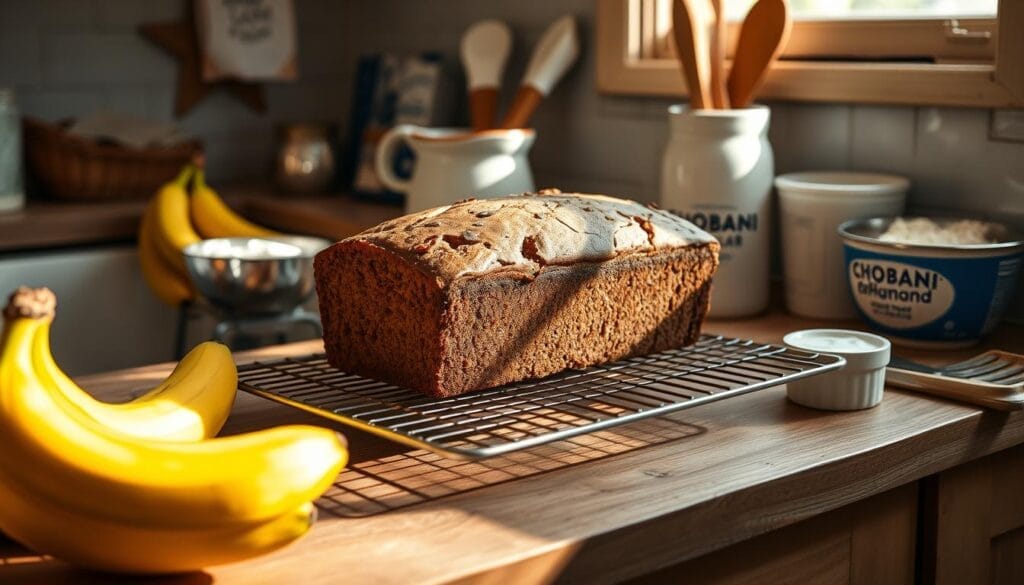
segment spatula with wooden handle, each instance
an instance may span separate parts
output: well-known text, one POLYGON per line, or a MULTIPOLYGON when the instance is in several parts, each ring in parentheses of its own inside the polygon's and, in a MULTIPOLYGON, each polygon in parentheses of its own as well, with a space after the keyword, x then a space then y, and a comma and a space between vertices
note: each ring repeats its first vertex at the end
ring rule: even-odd
POLYGON ((714 13, 714 24, 710 44, 710 84, 713 103, 716 109, 730 109, 730 102, 726 88, 725 71, 726 39, 726 29, 725 0, 711 0, 714 13))
POLYGON ((749 106, 763 81, 766 73, 781 52, 788 39, 792 24, 786 0, 758 0, 750 10, 742 25, 728 81, 728 92, 732 107, 741 108, 749 106))
POLYGON ((710 84, 710 62, 709 47, 712 22, 712 11, 708 0, 673 0, 673 35, 679 60, 688 89, 691 109, 706 109, 714 107, 710 84))
POLYGON ((505 23, 497 20, 485 20, 476 23, 469 27, 462 37, 460 49, 461 60, 466 71, 472 131, 476 132, 493 128, 496 122, 498 95, 502 77, 512 44, 511 32, 505 23))
POLYGON ((547 96, 578 57, 580 51, 575 20, 572 16, 565 16, 554 23, 546 30, 534 49, 518 91, 501 125, 504 129, 525 128, 542 99, 547 96))

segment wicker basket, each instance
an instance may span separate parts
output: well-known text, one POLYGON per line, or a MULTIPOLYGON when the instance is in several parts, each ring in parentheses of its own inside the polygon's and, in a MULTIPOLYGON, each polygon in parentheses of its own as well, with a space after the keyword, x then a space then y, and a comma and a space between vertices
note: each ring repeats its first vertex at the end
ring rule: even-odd
POLYGON ((202 150, 201 142, 193 141, 168 147, 154 147, 138 149, 118 145, 101 143, 91 139, 70 134, 64 130, 70 123, 52 124, 27 117, 23 121, 26 156, 29 167, 34 176, 53 198, 65 200, 90 201, 145 198, 151 196, 159 186, 175 177, 184 165, 191 161, 193 156, 202 150))

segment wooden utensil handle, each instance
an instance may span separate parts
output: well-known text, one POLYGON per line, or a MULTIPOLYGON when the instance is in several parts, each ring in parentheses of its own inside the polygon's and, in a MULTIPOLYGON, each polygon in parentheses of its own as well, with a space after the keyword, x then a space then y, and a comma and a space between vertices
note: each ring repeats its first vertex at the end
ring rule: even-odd
POLYGON ((482 87, 473 89, 469 92, 469 103, 472 131, 478 132, 494 128, 497 114, 498 96, 498 92, 497 88, 482 87))
POLYGON ((724 9, 724 0, 711 0, 715 15, 715 23, 711 37, 710 48, 711 69, 710 78, 712 103, 716 109, 727 109, 731 108, 726 88, 724 68, 726 49, 726 15, 724 9))
POLYGON ((533 114, 545 96, 537 89, 531 86, 525 85, 519 88, 514 100, 507 113, 502 123, 501 128, 506 129, 511 129, 526 128, 533 114))

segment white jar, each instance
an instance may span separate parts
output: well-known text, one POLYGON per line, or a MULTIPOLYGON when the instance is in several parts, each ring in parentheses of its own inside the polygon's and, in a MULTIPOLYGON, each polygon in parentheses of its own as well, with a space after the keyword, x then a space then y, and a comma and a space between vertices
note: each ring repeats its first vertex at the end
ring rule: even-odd
POLYGON ((850 294, 838 225, 848 220, 903 215, 909 180, 900 176, 854 172, 804 172, 781 175, 775 181, 779 196, 780 225, 786 305, 791 313, 807 317, 825 319, 853 319, 858 316, 850 294))
POLYGON ((699 227, 715 236, 721 244, 720 266, 713 280, 710 315, 713 319, 750 316, 766 310, 769 299, 770 240, 770 199, 774 169, 773 151, 767 138, 770 116, 769 108, 762 106, 730 110, 690 110, 686 105, 672 105, 668 111, 670 134, 663 156, 660 203, 664 208, 678 212, 699 227))

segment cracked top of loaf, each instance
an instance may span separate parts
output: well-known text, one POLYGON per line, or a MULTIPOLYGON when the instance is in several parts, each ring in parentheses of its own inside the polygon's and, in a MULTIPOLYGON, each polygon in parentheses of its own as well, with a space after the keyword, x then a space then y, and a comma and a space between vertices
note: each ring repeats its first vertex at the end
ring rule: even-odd
POLYGON ((546 265, 562 265, 585 261, 603 261, 628 253, 646 253, 715 242, 713 237, 679 216, 632 201, 602 195, 562 193, 556 190, 546 190, 539 193, 488 199, 471 199, 390 220, 345 241, 363 240, 412 259, 446 282, 465 276, 504 269, 534 276, 546 265))

